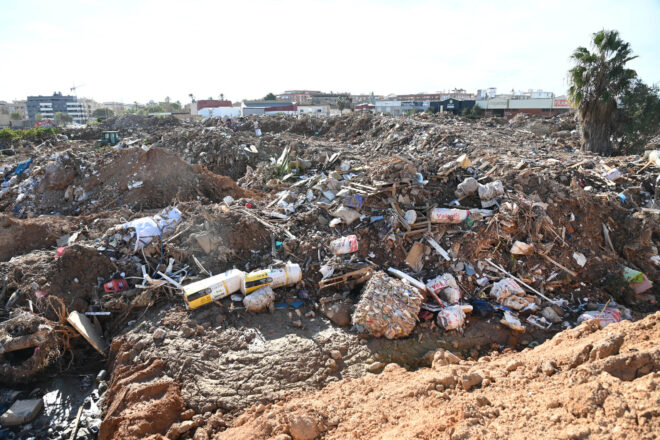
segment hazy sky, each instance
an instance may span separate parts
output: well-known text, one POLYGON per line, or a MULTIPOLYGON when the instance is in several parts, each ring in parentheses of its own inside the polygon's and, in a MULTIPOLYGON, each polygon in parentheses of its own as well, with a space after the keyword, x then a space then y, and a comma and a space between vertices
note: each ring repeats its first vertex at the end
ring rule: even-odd
POLYGON ((3 57, 0 79, 0 100, 24 99, 33 94, 69 93, 72 85, 81 85, 77 94, 101 101, 145 102, 167 97, 187 103, 192 92, 198 100, 223 93, 227 99, 261 98, 268 92, 278 93, 290 88, 379 94, 429 92, 461 87, 473 93, 477 88, 497 87, 499 91, 539 89, 565 93, 569 56, 576 46, 589 44, 590 34, 602 28, 617 29, 639 57, 630 64, 647 83, 660 82, 660 1, 553 0, 540 1, 288 0, 197 0, 60 0, 56 1, 0 0, 0 53, 3 57))

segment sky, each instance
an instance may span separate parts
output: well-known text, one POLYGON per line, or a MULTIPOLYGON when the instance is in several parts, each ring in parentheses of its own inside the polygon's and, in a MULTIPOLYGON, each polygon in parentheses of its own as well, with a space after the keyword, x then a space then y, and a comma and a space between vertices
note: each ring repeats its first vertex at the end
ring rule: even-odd
POLYGON ((576 47, 589 45, 591 34, 601 29, 617 29, 639 57, 629 64, 647 84, 660 82, 660 0, 447 1, 385 0, 185 0, 41 0, 0 0, 0 53, 4 59, 0 77, 0 100, 26 99, 28 95, 70 94, 74 85, 78 96, 102 101, 140 102, 170 100, 188 103, 191 92, 196 99, 217 98, 221 94, 235 102, 293 89, 379 94, 431 92, 461 88, 470 92, 495 86, 501 94, 515 90, 541 89, 561 95, 567 91, 566 72, 571 66, 569 56, 576 47))

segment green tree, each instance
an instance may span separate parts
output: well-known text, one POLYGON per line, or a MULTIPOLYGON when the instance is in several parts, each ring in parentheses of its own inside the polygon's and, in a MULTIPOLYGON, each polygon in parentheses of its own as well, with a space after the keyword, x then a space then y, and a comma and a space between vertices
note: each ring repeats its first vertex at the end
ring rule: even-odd
POLYGON ((617 137, 621 137, 621 148, 624 153, 640 153, 651 139, 660 134, 660 89, 657 85, 649 86, 639 79, 635 79, 629 91, 621 98, 621 106, 617 120, 618 124, 617 137))
POLYGON ((337 108, 340 110, 340 116, 343 112, 343 111, 346 107, 347 102, 345 97, 342 96, 337 98, 336 103, 337 108))
POLYGON ((219 94, 220 100, 224 100, 224 94, 222 93, 219 94))
POLYGON ((571 59, 575 64, 573 68, 569 70, 569 96, 572 102, 577 109, 582 128, 583 151, 589 151, 608 156, 613 151, 612 138, 615 128, 615 115, 617 108, 617 100, 622 98, 637 74, 634 70, 625 68, 626 64, 634 58, 630 45, 622 40, 617 31, 602 30, 593 34, 592 45, 593 52, 584 47, 579 47, 573 52, 571 59))
POLYGON ((43 117, 42 113, 37 113, 35 116, 35 120, 37 121, 41 121, 43 118, 43 117))
POLYGON ((268 101, 275 101, 277 99, 275 95, 272 93, 268 93, 263 99, 263 100, 268 101))
POLYGON ((16 121, 22 120, 20 112, 16 111, 10 113, 10 119, 16 121))
POLYGON ((73 118, 70 114, 62 112, 58 112, 54 114, 54 119, 56 123, 56 124, 61 125, 72 122, 73 118))
POLYGON ((92 117, 96 118, 97 119, 106 119, 114 116, 114 112, 111 109, 107 108, 98 108, 92 112, 92 117))
POLYGON ((192 93, 188 93, 190 94, 188 95, 191 100, 191 102, 194 102, 192 103, 196 102, 194 95, 192 93))

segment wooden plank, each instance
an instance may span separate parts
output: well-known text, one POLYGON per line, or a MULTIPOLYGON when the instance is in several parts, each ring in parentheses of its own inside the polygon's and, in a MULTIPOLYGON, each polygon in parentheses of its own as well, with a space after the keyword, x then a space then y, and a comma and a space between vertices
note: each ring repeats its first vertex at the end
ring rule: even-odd
POLYGON ((72 311, 68 316, 67 321, 99 352, 104 355, 106 354, 107 344, 104 340, 101 335, 98 334, 94 326, 86 316, 76 311, 72 311))
POLYGON ((416 272, 420 272, 424 265, 424 253, 425 248, 423 243, 420 241, 416 241, 413 245, 409 252, 405 260, 407 264, 412 270, 416 272))
POLYGON ((368 266, 363 268, 341 275, 323 280, 319 282, 319 289, 321 290, 326 288, 344 284, 353 279, 358 279, 358 282, 363 282, 370 277, 372 268, 368 266))

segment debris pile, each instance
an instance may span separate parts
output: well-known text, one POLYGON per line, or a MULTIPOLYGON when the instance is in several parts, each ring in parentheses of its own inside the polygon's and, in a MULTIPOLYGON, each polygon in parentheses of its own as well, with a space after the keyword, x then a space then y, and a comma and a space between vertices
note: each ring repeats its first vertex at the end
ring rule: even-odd
MULTIPOLYGON (((100 413, 80 420, 84 430, 100 425, 99 438, 143 438, 153 435, 207 438, 239 423, 241 411, 345 378, 358 378, 394 362, 415 369, 428 361, 426 354, 447 343, 468 362, 510 349, 530 348, 593 317, 602 325, 639 320, 656 310, 660 273, 660 219, 657 154, 603 158, 580 153, 573 117, 469 120, 448 115, 424 115, 396 118, 366 114, 324 118, 264 116, 227 121, 208 119, 202 123, 126 116, 106 121, 103 129, 119 129, 122 140, 115 146, 96 146, 97 128, 68 132, 43 144, 21 143, 0 167, 0 303, 3 307, 0 361, 11 378, 26 361, 25 381, 57 368, 91 374, 89 368, 108 369, 111 377, 94 387, 100 413), (31 325, 12 328, 17 317, 31 325)), ((464 371, 456 383, 478 388, 477 371, 464 371)), ((35 391, 19 399, 45 398, 44 414, 50 414, 46 394, 35 391)), ((303 417, 289 433, 315 424, 303 417)), ((37 428, 47 431, 46 419, 37 428)))

